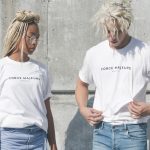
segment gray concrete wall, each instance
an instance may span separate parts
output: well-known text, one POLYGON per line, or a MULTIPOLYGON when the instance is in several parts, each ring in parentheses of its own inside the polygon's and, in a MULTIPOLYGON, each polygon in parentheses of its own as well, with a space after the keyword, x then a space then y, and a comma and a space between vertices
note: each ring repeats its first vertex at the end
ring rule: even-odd
MULTIPOLYGON (((41 18, 40 27, 41 35, 39 45, 33 57, 39 60, 48 65, 50 69, 53 73, 54 84, 53 86, 54 96, 52 99, 52 109, 54 116, 55 125, 56 129, 56 136, 59 150, 91 150, 92 129, 83 119, 80 115, 76 104, 74 95, 72 91, 74 90, 79 68, 80 68, 83 60, 84 55, 87 49, 96 44, 104 39, 103 33, 96 35, 91 23, 90 22, 91 17, 93 16, 99 7, 104 1, 102 0, 0 0, 0 49, 2 50, 3 41, 4 35, 10 21, 13 17, 17 10, 25 9, 32 10, 40 14, 41 18)), ((150 22, 149 16, 150 10, 150 1, 148 0, 141 1, 133 0, 133 10, 135 17, 134 23, 132 25, 130 31, 132 35, 141 39, 146 42, 150 43, 150 26, 149 28, 150 22)), ((147 99, 150 100, 149 95, 147 99)))

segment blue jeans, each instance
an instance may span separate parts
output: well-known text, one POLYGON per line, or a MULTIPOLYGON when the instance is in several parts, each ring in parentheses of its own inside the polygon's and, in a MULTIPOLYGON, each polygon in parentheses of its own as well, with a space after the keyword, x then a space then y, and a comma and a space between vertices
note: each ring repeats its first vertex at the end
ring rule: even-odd
POLYGON ((95 126, 95 128, 93 132, 93 150, 147 150, 147 125, 146 123, 136 124, 130 124, 116 125, 112 125, 103 121, 95 126))
POLYGON ((45 131, 36 126, 28 126, 30 127, 22 128, 0 128, 0 150, 46 150, 46 142, 47 136, 45 131))

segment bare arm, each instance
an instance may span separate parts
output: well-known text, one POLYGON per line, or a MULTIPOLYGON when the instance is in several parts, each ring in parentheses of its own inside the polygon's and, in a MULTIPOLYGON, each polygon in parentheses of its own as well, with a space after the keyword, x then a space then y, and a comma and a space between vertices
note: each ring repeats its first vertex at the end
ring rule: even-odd
POLYGON ((102 112, 94 109, 93 108, 89 108, 87 107, 88 93, 88 84, 84 82, 83 82, 79 79, 78 79, 75 93, 76 97, 76 100, 79 107, 80 112, 85 119, 86 119, 89 124, 94 125, 101 121, 103 117, 102 116, 102 112))
POLYGON ((79 109, 82 109, 82 107, 86 107, 87 106, 88 94, 88 84, 87 84, 83 82, 79 79, 78 79, 75 93, 77 103, 79 107, 79 109))
POLYGON ((150 115, 150 103, 141 102, 133 101, 134 102, 130 102, 128 106, 129 112, 130 112, 132 117, 136 119, 137 118, 145 117, 146 116, 150 115))
POLYGON ((49 97, 46 101, 45 99, 45 104, 47 111, 48 126, 48 141, 50 145, 51 149, 52 150, 57 150, 57 148, 55 136, 55 132, 53 118, 50 106, 50 104, 49 97))

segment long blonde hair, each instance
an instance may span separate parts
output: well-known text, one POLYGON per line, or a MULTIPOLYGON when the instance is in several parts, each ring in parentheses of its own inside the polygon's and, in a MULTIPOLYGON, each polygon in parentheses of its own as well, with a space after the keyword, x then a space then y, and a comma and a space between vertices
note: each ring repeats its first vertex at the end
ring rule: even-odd
MULTIPOLYGON (((111 23, 114 24, 115 27, 117 23, 118 24, 119 24, 121 32, 122 31, 128 31, 128 30, 133 19, 132 11, 131 6, 131 0, 109 0, 111 1, 107 1, 107 3, 105 3, 95 15, 92 20, 94 25, 97 29, 97 31, 101 31, 100 30, 102 26, 104 30, 107 35, 107 24, 111 23)), ((117 26, 114 30, 114 32, 118 33, 118 31, 117 26)))
POLYGON ((17 12, 15 17, 11 23, 8 28, 5 36, 3 50, 4 56, 8 56, 13 53, 14 49, 15 50, 18 43, 25 34, 29 25, 32 24, 38 24, 38 23, 40 19, 39 15, 36 14, 31 11, 30 11, 22 10, 24 11, 19 11, 17 12))

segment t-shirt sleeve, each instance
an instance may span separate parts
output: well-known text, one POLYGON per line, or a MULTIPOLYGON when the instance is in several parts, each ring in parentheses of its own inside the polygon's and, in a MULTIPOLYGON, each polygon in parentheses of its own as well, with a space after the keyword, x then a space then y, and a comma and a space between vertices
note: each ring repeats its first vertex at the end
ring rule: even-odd
POLYGON ((51 92, 53 80, 52 82, 52 76, 49 70, 48 69, 47 67, 45 77, 46 78, 45 83, 44 96, 44 100, 46 100, 48 98, 52 97, 52 92, 51 92))
POLYGON ((92 67, 91 56, 89 54, 88 50, 85 56, 81 70, 79 72, 79 76, 80 80, 88 84, 93 84, 92 68, 91 65, 92 67))
POLYGON ((146 48, 146 52, 147 51, 145 60, 146 62, 145 61, 146 67, 146 71, 149 82, 150 82, 150 46, 147 46, 146 48))

